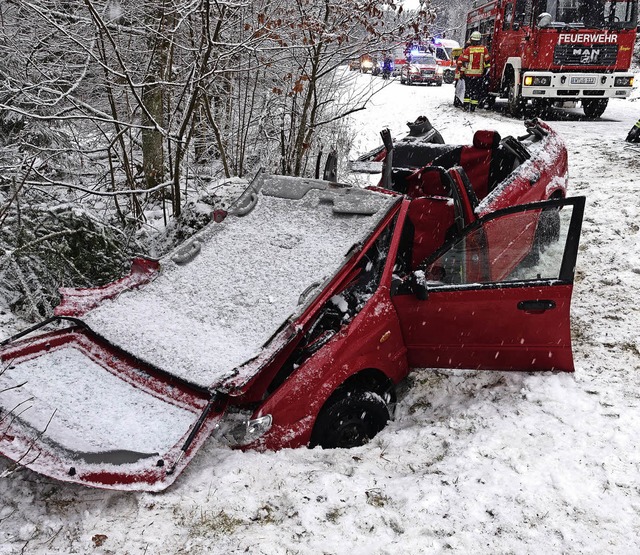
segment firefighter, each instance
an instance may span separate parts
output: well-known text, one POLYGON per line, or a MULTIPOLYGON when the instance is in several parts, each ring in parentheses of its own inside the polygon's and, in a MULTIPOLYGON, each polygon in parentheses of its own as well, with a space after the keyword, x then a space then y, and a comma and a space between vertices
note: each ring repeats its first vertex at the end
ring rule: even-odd
POLYGON ((635 143, 640 143, 640 120, 638 120, 629 132, 626 138, 627 143, 628 142, 635 143))
POLYGON ((490 55, 486 46, 480 44, 481 38, 480 32, 474 31, 470 37, 470 43, 463 51, 458 60, 459 73, 461 78, 464 77, 465 82, 464 111, 474 111, 479 104, 483 94, 484 78, 490 67, 490 55))

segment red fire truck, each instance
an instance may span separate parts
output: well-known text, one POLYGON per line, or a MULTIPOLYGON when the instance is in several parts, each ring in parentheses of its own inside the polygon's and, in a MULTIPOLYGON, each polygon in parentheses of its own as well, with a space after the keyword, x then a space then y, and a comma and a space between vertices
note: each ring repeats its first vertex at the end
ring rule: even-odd
POLYGON ((634 75, 629 72, 638 22, 638 0, 494 0, 473 9, 467 16, 467 40, 472 32, 479 31, 492 54, 492 64, 488 78, 489 105, 497 98, 508 98, 509 113, 518 117, 530 99, 538 111, 552 105, 574 105, 579 101, 587 117, 600 117, 605 110, 610 98, 624 98, 629 96, 633 85, 634 75))

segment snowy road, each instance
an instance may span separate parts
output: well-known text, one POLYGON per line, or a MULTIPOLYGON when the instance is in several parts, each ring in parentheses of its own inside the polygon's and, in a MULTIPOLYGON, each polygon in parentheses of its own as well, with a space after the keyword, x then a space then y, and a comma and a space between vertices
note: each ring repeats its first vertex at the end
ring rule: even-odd
MULTIPOLYGON (((0 477, 0 554, 28 553, 229 554, 310 554, 539 553, 631 554, 640 552, 640 310, 637 303, 640 290, 640 152, 625 148, 624 137, 640 115, 639 101, 613 101, 602 119, 582 122, 576 109, 548 121, 567 140, 570 168, 570 194, 588 196, 573 302, 573 336, 576 371, 573 375, 423 371, 413 374, 413 386, 398 407, 396 419, 370 444, 358 449, 329 451, 298 449, 265 454, 234 452, 209 443, 170 490, 162 495, 105 492, 54 483, 26 471, 0 477)), ((405 122, 426 114, 448 142, 470 142, 474 130, 491 128, 505 135, 522 135, 523 125, 495 111, 466 114, 452 107, 453 87, 405 87, 394 81, 377 96, 369 109, 354 116, 355 156, 378 144, 378 130, 387 125, 395 136, 405 135, 405 122)), ((0 473, 11 469, 2 459, 0 473)), ((371 77, 353 75, 363 83, 371 77)))

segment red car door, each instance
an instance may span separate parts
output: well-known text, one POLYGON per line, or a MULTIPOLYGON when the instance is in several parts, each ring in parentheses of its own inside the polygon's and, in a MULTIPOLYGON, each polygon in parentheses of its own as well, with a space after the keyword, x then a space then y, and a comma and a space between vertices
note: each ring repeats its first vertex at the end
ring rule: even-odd
POLYGON ((394 286, 393 302, 400 321, 410 366, 417 367, 513 370, 573 370, 570 329, 570 301, 585 199, 581 196, 513 207, 491 213, 467 228, 462 236, 450 242, 420 265, 419 269, 394 286))

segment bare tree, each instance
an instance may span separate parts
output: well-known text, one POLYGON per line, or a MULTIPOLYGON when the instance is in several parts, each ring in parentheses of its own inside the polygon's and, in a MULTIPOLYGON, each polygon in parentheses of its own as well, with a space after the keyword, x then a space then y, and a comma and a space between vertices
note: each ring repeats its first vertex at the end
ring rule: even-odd
MULTIPOLYGON (((317 127, 362 106, 336 110, 331 99, 341 86, 333 71, 346 60, 403 40, 432 18, 424 9, 407 19, 389 2, 342 2, 335 0, 250 0, 246 2, 161 0, 141 3, 123 0, 40 1, 9 0, 0 15, 2 47, 17 54, 2 67, 4 85, 0 105, 6 124, 14 120, 46 123, 68 137, 78 138, 75 155, 85 164, 94 163, 100 152, 109 169, 96 187, 108 186, 112 191, 136 189, 139 182, 151 189, 170 186, 175 217, 180 215, 184 172, 193 139, 200 140, 199 159, 206 149, 201 146, 210 136, 226 173, 244 174, 247 169, 247 159, 261 140, 278 147, 281 171, 299 175, 317 127)), ((69 148, 52 154, 62 165, 69 148)), ((54 183, 65 182, 45 172, 39 177, 54 183)))

